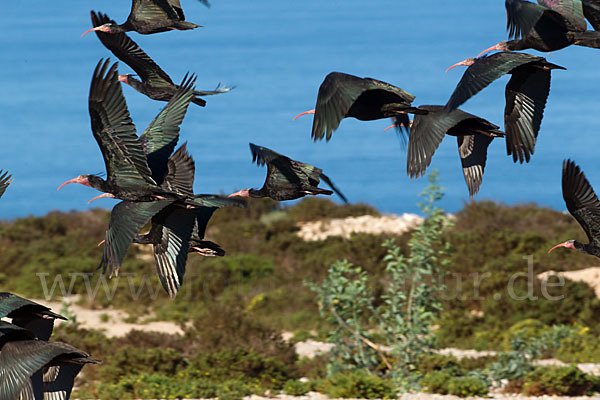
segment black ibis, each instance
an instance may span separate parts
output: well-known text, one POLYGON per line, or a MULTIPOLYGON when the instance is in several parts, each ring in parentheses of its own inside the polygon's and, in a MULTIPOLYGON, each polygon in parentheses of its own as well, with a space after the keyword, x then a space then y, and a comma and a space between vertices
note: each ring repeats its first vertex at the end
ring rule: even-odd
POLYGON ((9 185, 12 181, 12 175, 9 175, 7 171, 4 171, 0 170, 0 196, 1 198, 9 185))
POLYGON ((105 238, 103 256, 99 267, 110 275, 117 274, 128 248, 132 242, 154 245, 154 251, 158 274, 162 284, 171 297, 175 296, 182 282, 188 251, 197 251, 192 248, 203 244, 201 240, 210 214, 206 218, 207 209, 213 210, 225 206, 244 206, 244 202, 214 195, 193 195, 193 187, 194 163, 183 144, 169 159, 168 170, 160 184, 169 190, 175 190, 194 200, 192 205, 173 199, 157 200, 149 202, 122 201, 113 208, 105 238), (144 236, 135 234, 152 219, 151 231, 144 236))
POLYGON ((470 58, 455 64, 448 69, 461 65, 469 66, 445 106, 447 110, 455 109, 497 79, 506 74, 512 75, 505 89, 506 104, 504 114, 506 137, 507 154, 512 155, 515 162, 529 162, 536 142, 550 88, 551 70, 566 68, 547 62, 544 58, 523 53, 511 52, 500 52, 491 55, 478 58, 470 58))
POLYGON ((121 24, 117 24, 113 21, 106 22, 100 25, 96 25, 82 34, 82 37, 91 31, 102 32, 109 34, 116 34, 131 31, 135 31, 141 34, 151 34, 169 31, 170 30, 188 30, 197 28, 202 26, 185 21, 185 17, 179 0, 132 0, 132 4, 131 11, 125 23, 121 24))
POLYGON ((91 363, 99 363, 99 361, 90 358, 88 354, 66 343, 37 340, 31 332, 15 325, 0 320, 0 399, 17 399, 20 395, 24 398, 55 398, 68 399, 72 388, 75 377, 84 364, 91 363), (43 381, 40 373, 45 372, 43 381))
POLYGON ((419 112, 417 108, 410 106, 415 96, 397 87, 385 82, 370 78, 363 78, 340 72, 331 72, 325 78, 319 89, 315 109, 298 114, 294 119, 306 114, 314 114, 311 138, 315 141, 325 138, 329 141, 333 132, 337 129, 342 119, 352 117, 362 121, 368 121, 391 117, 397 117, 404 127, 408 125, 408 119, 407 112, 413 113, 419 112))
POLYGON ((564 200, 568 210, 581 226, 587 235, 589 242, 588 244, 582 243, 576 240, 569 240, 563 243, 558 244, 550 249, 548 253, 559 247, 563 247, 576 250, 583 253, 600 257, 600 201, 583 173, 577 165, 572 160, 565 160, 563 163, 562 178, 562 191, 564 200))
POLYGON ((318 188, 321 179, 330 186, 343 201, 347 202, 346 197, 337 189, 326 175, 322 173, 321 169, 309 164, 293 160, 267 148, 255 145, 251 143, 249 145, 252 153, 253 159, 259 166, 267 165, 267 176, 262 188, 258 190, 253 188, 245 189, 229 195, 229 197, 235 196, 256 198, 265 197, 269 197, 277 201, 291 200, 303 197, 307 195, 317 195, 319 194, 330 195, 334 192, 330 190, 318 188))
POLYGON ((587 31, 586 17, 597 31, 600 27, 600 0, 538 0, 538 4, 523 0, 505 0, 507 19, 507 28, 509 35, 514 40, 503 41, 483 51, 480 55, 488 51, 495 50, 512 51, 532 48, 544 52, 549 52, 562 49, 570 45, 576 45, 596 48, 600 48, 600 33, 595 31, 587 31))
POLYGON ((459 154, 463 169, 464 176, 469 190, 470 196, 474 196, 478 192, 482 181, 487 155, 487 149, 494 137, 501 137, 505 134, 495 125, 484 119, 457 109, 449 111, 442 106, 432 105, 423 105, 418 107, 428 114, 416 114, 410 126, 410 130, 407 155, 407 173, 412 178, 417 178, 425 173, 426 168, 430 165, 434 153, 445 135, 457 136, 459 154))
POLYGON ((143 134, 138 138, 135 126, 130 117, 120 84, 117 79, 117 62, 108 68, 110 59, 98 63, 92 79, 89 98, 89 109, 92 131, 103 155, 107 172, 107 180, 94 175, 81 175, 65 182, 58 189, 70 183, 79 183, 96 189, 105 193, 102 197, 112 197, 124 200, 147 201, 170 197, 181 198, 174 193, 160 187, 156 181, 164 175, 168 158, 177 143, 179 135, 179 125, 182 121, 192 96, 194 79, 190 78, 184 81, 177 93, 152 122, 143 134))
MULTIPOLYGON (((99 31, 96 32, 99 39, 104 45, 108 49, 118 58, 132 68, 136 73, 140 77, 141 81, 135 78, 130 74, 119 75, 119 80, 124 83, 129 85, 136 90, 155 100, 165 101, 169 101, 178 89, 178 85, 174 84, 169 75, 165 72, 132 40, 124 33, 111 35, 99 31)), ((206 101, 198 96, 214 95, 227 92, 232 89, 228 87, 221 88, 219 84, 215 90, 207 90, 203 91, 195 90, 192 102, 200 106, 205 106, 206 101)), ((106 14, 91 12, 92 23, 96 26, 112 21, 106 14)))
POLYGON ((66 320, 66 318, 53 312, 47 307, 35 302, 8 292, 0 292, 0 318, 11 318, 13 324, 24 328, 34 333, 38 339, 47 341, 51 336, 55 319, 59 319, 66 320))

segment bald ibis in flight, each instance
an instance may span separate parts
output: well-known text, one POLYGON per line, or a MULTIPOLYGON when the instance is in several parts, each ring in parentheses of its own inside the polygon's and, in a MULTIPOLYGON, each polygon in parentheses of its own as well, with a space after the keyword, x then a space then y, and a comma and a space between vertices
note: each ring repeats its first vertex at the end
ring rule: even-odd
MULTIPOLYGON (((169 101, 178 89, 178 85, 174 84, 169 75, 165 72, 132 40, 125 33, 109 34, 97 31, 97 36, 104 46, 112 52, 115 56, 128 65, 134 70, 141 80, 136 79, 130 74, 119 75, 119 80, 124 83, 129 85, 137 91, 155 100, 164 101, 169 101)), ((228 92, 232 89, 228 87, 220 87, 220 84, 215 90, 201 91, 195 89, 192 101, 195 105, 206 106, 206 101, 198 96, 202 96, 213 95, 228 92)), ((91 18, 94 26, 98 26, 112 21, 106 14, 91 12, 91 18)))
POLYGON ((269 197, 277 201, 291 200, 300 198, 309 195, 317 195, 319 194, 330 195, 334 192, 330 190, 318 188, 321 179, 328 184, 343 201, 347 202, 346 197, 337 189, 326 175, 322 173, 322 169, 316 167, 312 165, 293 160, 270 149, 249 143, 253 159, 259 166, 267 165, 267 176, 262 188, 257 190, 252 188, 242 190, 227 196, 231 197, 235 196, 256 198, 265 197, 269 197))
POLYGON ((89 98, 89 109, 92 131, 103 155, 107 172, 107 180, 94 175, 81 175, 65 182, 58 189, 70 183, 79 183, 106 193, 100 197, 112 197, 124 200, 147 201, 169 198, 182 198, 180 195, 160 187, 157 182, 164 175, 168 158, 177 143, 179 135, 179 126, 183 119, 192 96, 194 77, 185 80, 176 94, 151 123, 143 134, 138 138, 135 126, 130 117, 120 84, 117 79, 117 62, 108 68, 110 59, 98 63, 92 79, 89 98))
POLYGON ((38 339, 47 341, 50 337, 52 333, 54 321, 56 319, 67 320, 62 315, 52 312, 49 308, 40 304, 14 294, 7 292, 0 292, 0 318, 11 318, 13 324, 21 327, 33 332, 38 339))
MULTIPOLYGON (((183 144, 169 159, 167 172, 159 183, 165 189, 178 192, 194 200, 193 206, 174 199, 161 199, 149 202, 124 201, 119 203, 113 208, 105 238, 103 255, 99 267, 110 276, 118 273, 128 248, 132 242, 144 244, 153 244, 158 275, 164 288, 171 297, 175 296, 182 282, 188 252, 201 250, 200 246, 209 246, 213 243, 204 243, 202 239, 206 225, 214 209, 226 206, 245 206, 245 202, 215 195, 193 195, 193 187, 194 163, 183 144), (136 235, 151 219, 152 223, 150 232, 145 235, 136 235)), ((214 245, 218 251, 218 245, 214 245)))
POLYGON ((487 149, 494 137, 501 137, 505 134, 495 125, 484 119, 457 109, 446 111, 443 106, 431 105, 423 105, 418 108, 428 114, 416 114, 410 125, 410 130, 407 154, 407 174, 412 178, 417 178, 425 173, 426 169, 430 164, 434 153, 445 135, 457 136, 459 154, 470 196, 473 197, 479 190, 482 180, 487 157, 487 149))
POLYGON ((453 65, 448 70, 460 65, 469 66, 452 94, 445 107, 449 111, 458 107, 491 83, 505 74, 512 75, 505 89, 506 102, 504 114, 506 137, 507 154, 513 156, 514 162, 529 162, 534 149, 544 110, 550 89, 551 69, 564 69, 566 68, 547 62, 544 58, 523 53, 511 52, 501 52, 478 58, 469 58, 453 65))
POLYGON ((548 253, 559 247, 563 247, 576 250, 583 253, 600 257, 600 201, 583 173, 577 165, 572 160, 565 160, 563 163, 562 180, 562 191, 564 200, 568 210, 581 226, 587 235, 589 242, 588 244, 582 243, 576 240, 570 240, 559 244, 551 248, 548 253))
POLYGON ((600 27, 600 0, 538 0, 538 4, 523 0, 505 0, 507 19, 507 28, 509 35, 513 40, 503 41, 483 51, 480 55, 488 51, 495 50, 512 51, 532 48, 544 52, 549 52, 562 49, 570 45, 576 45, 596 48, 600 48, 600 35, 597 31, 600 27), (589 20, 595 31, 586 31, 587 26, 585 18, 589 20))
POLYGON ((342 119, 352 117, 362 121, 368 121, 391 117, 399 118, 399 123, 403 126, 408 126, 408 116, 405 114, 419 112, 417 108, 410 106, 415 96, 397 87, 382 81, 370 78, 363 78, 340 72, 332 72, 326 76, 319 89, 315 109, 298 114, 294 119, 306 114, 314 114, 311 138, 315 141, 322 140, 324 136, 329 142, 333 131, 337 129, 342 119))
POLYGON ((93 363, 99 363, 99 361, 89 358, 88 354, 66 343, 38 340, 33 333, 28 330, 4 321, 0 321, 0 399, 33 398, 53 398, 68 399, 76 376, 84 364, 93 363))
POLYGON ((1 198, 9 185, 12 181, 12 175, 9 175, 7 171, 4 171, 0 170, 0 196, 1 198))
POLYGON ((197 28, 202 26, 185 21, 185 17, 179 0, 132 0, 132 4, 130 13, 125 23, 121 24, 117 24, 113 21, 109 21, 100 25, 96 25, 82 34, 81 37, 92 31, 103 32, 109 34, 116 34, 131 31, 135 31, 141 34, 151 34, 169 31, 170 30, 188 30, 197 28))

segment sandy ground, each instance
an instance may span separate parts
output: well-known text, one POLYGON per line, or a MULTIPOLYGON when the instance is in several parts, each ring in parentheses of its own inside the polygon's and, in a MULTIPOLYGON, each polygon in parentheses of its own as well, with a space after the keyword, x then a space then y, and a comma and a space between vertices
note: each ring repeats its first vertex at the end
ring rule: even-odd
POLYGON ((301 223, 300 228, 297 234, 306 241, 314 241, 323 240, 330 236, 341 236, 348 239, 354 233, 380 234, 384 233, 401 234, 413 228, 422 222, 423 218, 415 214, 410 214, 406 213, 400 216, 398 215, 385 215, 377 217, 367 215, 356 217, 349 217, 341 219, 334 219, 301 223))
POLYGON ((538 279, 542 280, 549 279, 549 277, 553 276, 549 282, 558 282, 558 277, 562 276, 572 281, 579 281, 587 283, 595 292, 596 296, 600 298, 600 267, 592 267, 573 271, 558 272, 552 271, 547 271, 537 275, 538 279))
MULTIPOLYGON (((130 323, 125 321, 128 316, 124 311, 113 309, 109 309, 95 310, 84 308, 76 304, 79 296, 63 297, 64 302, 70 303, 68 309, 76 318, 81 327, 88 329, 97 329, 102 330, 107 337, 121 337, 133 330, 147 331, 151 331, 172 334, 183 334, 183 330, 177 325, 171 322, 165 321, 155 321, 144 323, 130 323)), ((53 312, 61 313, 63 306, 63 302, 49 302, 42 299, 30 299, 51 308, 53 312)), ((58 326, 62 323, 69 323, 69 321, 56 320, 55 324, 58 326)), ((147 315, 148 319, 152 318, 152 315, 147 315)))

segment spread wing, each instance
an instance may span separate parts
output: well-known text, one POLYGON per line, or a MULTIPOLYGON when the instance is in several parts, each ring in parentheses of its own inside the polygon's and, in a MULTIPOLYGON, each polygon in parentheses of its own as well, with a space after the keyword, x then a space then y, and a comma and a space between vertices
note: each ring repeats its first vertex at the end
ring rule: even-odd
MULTIPOLYGON (((425 173, 426 168, 430 165, 432 157, 447 132, 453 127, 465 118, 467 114, 459 110, 455 110, 448 112, 441 110, 441 106, 437 108, 431 107, 431 111, 425 115, 415 115, 410 131, 407 153, 407 174, 412 178, 417 178, 425 173)), ((420 106, 423 108, 429 108, 429 106, 420 106)))
POLYGON ((506 0, 505 5, 507 17, 507 29, 509 33, 509 38, 517 38, 526 36, 543 15, 546 12, 551 11, 548 7, 523 0, 506 0))
POLYGON ((322 170, 311 165, 297 161, 291 159, 267 148, 250 143, 250 147, 253 157, 253 162, 255 162, 260 166, 267 164, 267 176, 264 184, 277 191, 286 190, 302 190, 302 188, 317 187, 322 170))
POLYGON ((600 246, 600 201, 583 173, 577 165, 572 160, 566 160, 563 162, 562 183, 562 188, 563 196, 568 210, 579 223, 587 235, 590 243, 596 246, 600 246))
POLYGON ((67 362, 63 362, 59 365, 46 368, 43 375, 43 383, 44 399, 53 400, 68 400, 74 385, 74 381, 84 364, 67 362))
POLYGON ((515 162, 529 161, 534 151, 537 135, 539 131, 547 98, 550 90, 550 80, 551 74, 549 70, 544 70, 524 66, 516 69, 505 90, 506 103, 505 112, 505 123, 507 154, 512 155, 515 162))
MULTIPOLYGON (((174 9, 169 3, 173 0, 169 1, 165 0, 132 0, 132 9, 127 21, 134 21, 140 23, 152 24, 154 21, 167 20, 176 20, 180 18, 174 9)), ((178 8, 181 8, 180 4, 178 8)), ((174 0, 175 1, 179 2, 178 0, 174 0)))
POLYGON ((117 62, 108 69, 110 58, 105 61, 100 60, 95 69, 91 84, 89 96, 89 110, 92 131, 103 155, 107 172, 107 180, 123 187, 145 185, 149 183, 154 183, 143 149, 137 135, 135 127, 130 117, 117 75, 117 62))
MULTIPOLYGON (((124 33, 120 33, 112 34, 96 31, 97 36, 104 46, 112 52, 119 59, 129 65, 144 82, 151 82, 152 87, 161 87, 174 85, 170 77, 131 39, 124 33)), ((90 11, 93 26, 96 27, 109 22, 115 23, 106 14, 90 11)))
POLYGON ((0 196, 1 198, 9 185, 12 181, 12 175, 8 175, 8 171, 2 172, 4 171, 0 170, 0 196))
POLYGON ((475 135, 457 136, 459 154, 461 161, 463 172, 469 191, 471 197, 478 193, 482 180, 487 157, 487 149, 493 138, 485 135, 477 134, 475 135))
POLYGON ((139 138, 146 155, 148 164, 152 172, 152 176, 157 183, 162 181, 167 169, 168 158, 172 154, 179 139, 180 124, 181 124, 193 95, 195 77, 193 74, 188 80, 186 75, 183 80, 181 85, 177 90, 175 94, 139 138))
POLYGON ((400 101, 411 103, 414 99, 413 95, 394 86, 384 82, 370 78, 363 78, 339 72, 333 72, 328 74, 319 88, 312 129, 312 137, 315 141, 326 137, 326 140, 330 140, 333 131, 337 129, 342 119, 345 118, 348 112, 358 98, 364 93, 371 90, 378 90, 383 92, 387 92, 394 96, 398 97, 400 101))
POLYGON ((193 211, 177 206, 170 206, 167 210, 163 225, 153 224, 152 229, 160 229, 160 242, 154 246, 154 254, 156 265, 157 273, 163 287, 170 297, 175 297, 179 290, 183 281, 189 248, 189 241, 195 222, 195 215, 193 211))
POLYGON ((582 3, 584 16, 590 23, 595 30, 600 30, 600 0, 583 0, 582 3))
POLYGON ((561 15, 564 19, 570 31, 585 31, 587 28, 587 24, 584 16, 582 4, 582 0, 537 0, 539 4, 550 9, 551 9, 561 15))
POLYGON ((128 248, 139 231, 152 217, 175 200, 170 199, 147 202, 121 201, 113 208, 105 238, 104 248, 101 262, 98 268, 102 268, 104 274, 108 268, 109 277, 113 275, 113 270, 117 274, 128 248))
POLYGON ((47 364, 58 358, 65 360, 71 360, 75 359, 82 362, 87 361, 88 354, 62 342, 48 342, 36 340, 21 340, 8 342, 4 344, 0 353, 0 398, 5 399, 12 399, 17 398, 22 389, 33 374, 47 364))
POLYGON ((168 171, 162 184, 162 187, 172 192, 190 196, 193 196, 193 188, 195 169, 195 164, 193 159, 186 150, 186 142, 169 158, 168 165, 168 171))
POLYGON ((185 20, 185 16, 184 14, 179 0, 167 0, 167 2, 170 6, 176 12, 177 16, 180 21, 184 21, 185 20))
POLYGON ((453 110, 457 108, 473 96, 497 79, 510 72, 515 68, 527 63, 544 59, 542 58, 523 53, 509 52, 501 52, 486 56, 478 57, 473 64, 467 68, 447 103, 445 107, 448 110, 453 110))

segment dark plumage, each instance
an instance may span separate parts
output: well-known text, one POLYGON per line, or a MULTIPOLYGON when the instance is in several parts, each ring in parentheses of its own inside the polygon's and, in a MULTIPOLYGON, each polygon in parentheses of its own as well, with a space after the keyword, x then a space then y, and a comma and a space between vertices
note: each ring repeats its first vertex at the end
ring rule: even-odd
POLYGON ((519 51, 532 48, 544 52, 559 50, 570 45, 576 45, 596 48, 600 48, 600 33, 595 31, 586 31, 586 17, 597 31, 600 26, 600 14, 599 10, 600 0, 538 0, 538 4, 523 0, 506 0, 507 28, 509 35, 513 40, 503 41, 481 53, 493 50, 519 51))
POLYGON ((195 244, 203 238, 206 224, 210 215, 204 220, 207 208, 212 213, 215 209, 225 206, 245 206, 240 200, 225 198, 214 195, 193 195, 194 162, 187 152, 185 143, 169 159, 167 172, 159 183, 161 187, 181 193, 189 199, 186 203, 172 199, 158 200, 150 202, 122 201, 113 208, 106 234, 103 254, 100 266, 105 274, 108 270, 109 275, 117 274, 129 247, 132 242, 154 245, 154 253, 158 276, 168 294, 173 298, 182 284, 190 243, 195 244), (136 235, 151 219, 152 223, 150 232, 145 235, 136 235))
POLYGON ((267 164, 267 176, 264 184, 261 189, 245 189, 230 195, 228 197, 236 196, 257 198, 264 197, 269 197, 277 201, 291 200, 303 197, 309 194, 314 195, 320 194, 329 195, 333 193, 331 190, 317 188, 322 178, 344 202, 348 202, 345 196, 336 188, 328 177, 322 173, 321 169, 309 164, 293 160, 272 150, 250 143, 250 148, 253 156, 253 160, 260 166, 267 164))
POLYGON ((549 253, 553 250, 559 247, 564 247, 580 251, 580 252, 600 257, 600 201, 583 173, 577 165, 572 160, 566 160, 563 162, 562 181, 562 187, 563 197, 568 210, 571 214, 578 222, 587 235, 589 243, 585 244, 575 240, 570 240, 559 244, 550 249, 549 253))
POLYGON ((70 345, 60 342, 50 342, 34 339, 28 331, 15 325, 0 321, 0 399, 13 399, 18 398, 20 394, 25 398, 43 398, 47 396, 57 396, 68 400, 73 384, 74 378, 83 364, 99 362, 90 358, 88 354, 70 345), (42 380, 41 372, 48 369, 55 368, 51 371, 53 376, 47 376, 42 380), (69 370, 71 365, 77 365, 69 374, 60 374, 61 369, 69 370))
POLYGON ((0 196, 1 198, 9 185, 12 181, 12 175, 8 175, 8 173, 9 172, 0 170, 0 196))
POLYGON ((135 126, 132 121, 117 77, 117 62, 108 68, 110 59, 97 64, 92 80, 89 98, 89 108, 92 131, 103 155, 107 172, 107 180, 94 175, 81 175, 62 184, 58 189, 69 183, 78 183, 95 188, 108 196, 124 200, 149 201, 165 197, 180 199, 181 195, 162 188, 155 181, 164 175, 168 158, 177 143, 179 135, 179 128, 191 99, 194 81, 193 77, 183 82, 178 92, 152 122, 143 134, 138 138, 135 126))
MULTIPOLYGON (((108 49, 118 58, 134 70, 141 80, 133 79, 133 75, 127 74, 118 76, 120 81, 129 85, 139 92, 155 100, 168 101, 173 97, 179 87, 178 85, 174 84, 169 75, 165 72, 132 40, 125 33, 109 34, 97 31, 97 36, 104 46, 108 49)), ((202 96, 218 94, 227 92, 232 89, 227 87, 221 88, 217 87, 214 91, 202 91, 194 90, 192 102, 200 106, 205 106, 206 101, 197 96, 202 96)), ((97 26, 107 23, 114 22, 106 14, 91 12, 92 25, 97 26)))
POLYGON ((314 113, 312 132, 311 136, 315 141, 323 139, 330 140, 332 134, 338 127, 342 119, 352 117, 362 121, 368 121, 391 117, 396 117, 407 126, 408 122, 407 112, 418 112, 417 108, 410 106, 415 96, 397 87, 382 81, 370 78, 363 78, 339 72, 333 72, 328 74, 319 89, 315 109, 298 115, 314 113))
POLYGON ((83 33, 82 36, 92 31, 101 32, 108 34, 117 34, 131 31, 135 31, 141 34, 151 34, 175 30, 188 30, 197 28, 202 26, 185 21, 185 17, 179 0, 132 0, 132 5, 130 13, 125 23, 121 24, 117 24, 113 21, 109 21, 99 25, 94 25, 94 27, 83 33))
POLYGON ((51 311, 50 308, 8 292, 0 292, 0 318, 11 318, 13 324, 29 330, 40 340, 48 340, 52 333, 54 320, 59 319, 66 320, 66 318, 51 311))
POLYGON ((445 106, 447 110, 455 109, 497 79, 506 74, 512 75, 505 89, 506 102, 504 114, 505 122, 507 154, 512 155, 515 162, 529 161, 534 149, 550 89, 551 69, 564 69, 566 68, 547 62, 544 58, 522 53, 508 52, 501 52, 478 58, 470 58, 451 66, 465 65, 469 66, 445 106))
MULTIPOLYGON (((154 248, 154 255, 157 272, 162 285, 170 297, 175 297, 183 282, 188 252, 196 252, 206 255, 224 255, 224 251, 215 243, 203 240, 207 224, 214 211, 220 206, 231 205, 240 205, 239 202, 210 195, 202 195, 196 198, 209 202, 215 202, 214 206, 203 206, 192 209, 183 208, 175 204, 169 205, 152 217, 152 225, 150 230, 147 234, 134 236, 133 243, 152 244, 154 248)), ((184 144, 169 160, 169 171, 161 185, 170 187, 175 185, 179 191, 193 196, 193 186, 195 166, 192 157, 188 154, 184 144)))
POLYGON ((471 196, 476 194, 482 181, 487 155, 487 148, 494 137, 505 135, 498 127, 484 119, 457 109, 446 111, 443 106, 423 105, 418 108, 428 113, 423 115, 416 115, 411 124, 407 155, 407 174, 412 178, 417 178, 425 173, 426 169, 430 164, 434 153, 445 135, 457 136, 460 157, 466 182, 471 196))

